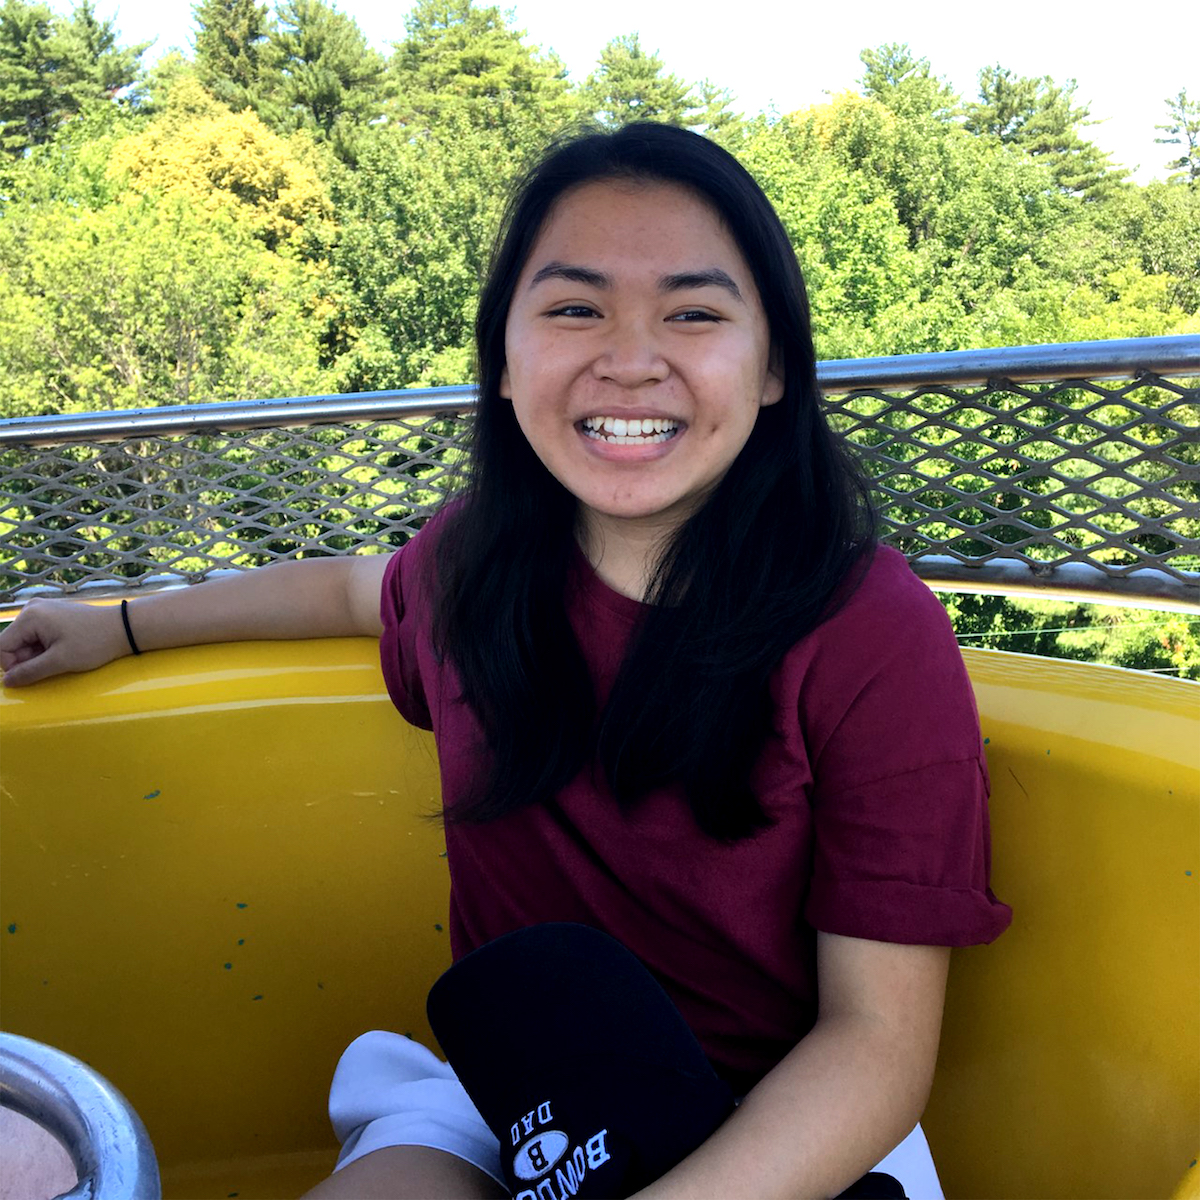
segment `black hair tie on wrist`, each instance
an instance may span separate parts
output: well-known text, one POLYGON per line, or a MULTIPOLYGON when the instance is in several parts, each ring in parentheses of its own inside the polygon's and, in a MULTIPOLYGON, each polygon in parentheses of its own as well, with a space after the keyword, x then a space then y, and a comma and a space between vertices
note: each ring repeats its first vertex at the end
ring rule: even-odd
POLYGON ((120 607, 122 620, 129 645, 134 655, 139 655, 142 653, 136 643, 132 632, 127 610, 128 600, 122 599, 120 607))

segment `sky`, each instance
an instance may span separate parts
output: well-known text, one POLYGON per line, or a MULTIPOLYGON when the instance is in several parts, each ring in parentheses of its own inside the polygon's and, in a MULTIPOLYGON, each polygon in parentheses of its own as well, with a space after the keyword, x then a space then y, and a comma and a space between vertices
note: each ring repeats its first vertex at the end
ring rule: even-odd
MULTIPOLYGON (((859 51, 888 42, 906 42, 965 98, 976 97, 978 69, 996 62, 1020 75, 1077 80, 1076 102, 1086 104, 1099 122, 1083 133, 1134 173, 1139 183, 1167 175, 1164 164, 1177 149, 1155 144, 1155 125, 1166 121, 1165 99, 1186 87, 1192 97, 1200 97, 1200 59, 1195 52, 1200 25, 1193 0, 1155 0, 1144 9, 1128 5, 1101 7, 1062 0, 1012 0, 1001 6, 930 0, 900 5, 893 0, 860 0, 809 7, 800 0, 747 0, 735 6, 723 0, 606 0, 601 4, 568 3, 562 0, 518 0, 511 7, 529 42, 556 51, 576 81, 587 77, 604 45, 616 35, 638 32, 644 49, 659 52, 667 69, 691 83, 706 77, 735 93, 737 109, 749 115, 773 107, 782 114, 824 100, 828 94, 854 88, 862 72, 859 51)), ((145 61, 151 61, 171 46, 189 47, 192 21, 190 0, 95 0, 98 15, 114 19, 125 43, 157 39, 145 61)), ((392 0, 337 0, 336 7, 354 17, 369 40, 381 50, 404 37, 403 18, 409 6, 392 0)))

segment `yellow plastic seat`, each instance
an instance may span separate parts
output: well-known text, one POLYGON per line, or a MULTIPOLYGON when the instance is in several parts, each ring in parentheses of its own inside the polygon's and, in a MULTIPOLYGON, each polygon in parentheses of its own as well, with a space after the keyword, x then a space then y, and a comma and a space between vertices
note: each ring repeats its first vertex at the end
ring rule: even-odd
MULTIPOLYGON (((448 961, 446 876, 432 740, 406 726, 386 700, 370 640, 212 646, 125 659, 92 676, 66 678, 0 696, 0 827, 3 1026, 76 1055, 112 1080, 138 1109, 154 1141, 167 1198, 294 1196, 327 1173, 336 1151, 324 1106, 333 1065, 349 1040, 371 1027, 428 1037, 423 996, 448 961)), ((1015 926, 994 945, 955 953, 938 1077, 925 1123, 950 1197, 1123 1197, 1200 1196, 1189 1168, 1198 1148, 1200 1047, 1200 716, 1195 685, 1105 668, 976 651, 967 655, 990 745, 995 891, 1015 908, 1015 926)))

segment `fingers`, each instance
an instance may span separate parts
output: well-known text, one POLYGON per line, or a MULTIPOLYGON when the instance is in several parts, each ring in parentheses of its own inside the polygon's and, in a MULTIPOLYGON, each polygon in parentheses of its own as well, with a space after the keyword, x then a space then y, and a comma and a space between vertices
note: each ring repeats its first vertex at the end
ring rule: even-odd
POLYGON ((79 623, 86 610, 72 601, 31 600, 18 615, 11 625, 0 634, 0 667, 5 685, 11 687, 26 686, 56 674, 87 668, 86 641, 81 641, 79 623))
POLYGON ((47 648, 40 631, 36 612, 31 608, 25 608, 11 625, 0 634, 0 670, 3 674, 3 681, 6 686, 21 686, 43 676, 27 665, 44 656, 47 648))
POLYGON ((6 671, 43 653, 46 648, 36 641, 28 644, 18 645, 8 650, 0 650, 0 670, 6 671))
POLYGON ((61 661, 61 654, 52 649, 43 651, 27 650, 23 658, 17 659, 15 654, 11 666, 4 656, 0 656, 0 669, 3 673, 3 684, 8 687, 20 687, 35 683, 69 669, 61 661))

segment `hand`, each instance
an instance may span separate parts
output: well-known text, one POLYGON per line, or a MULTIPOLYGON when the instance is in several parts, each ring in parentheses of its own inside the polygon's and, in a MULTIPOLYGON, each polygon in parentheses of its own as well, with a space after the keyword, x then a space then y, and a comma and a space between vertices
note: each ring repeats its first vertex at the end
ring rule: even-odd
POLYGON ((61 673, 89 671, 130 652, 117 606, 94 606, 75 600, 32 599, 9 627, 0 634, 0 671, 5 685, 14 687, 28 685, 61 673))

